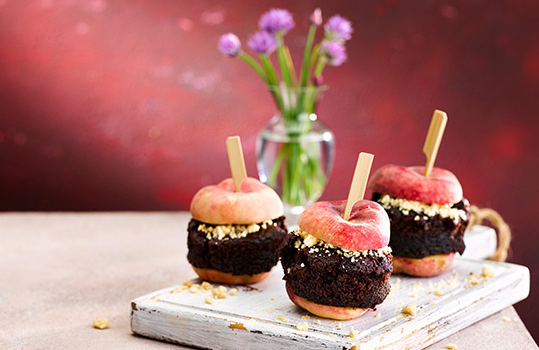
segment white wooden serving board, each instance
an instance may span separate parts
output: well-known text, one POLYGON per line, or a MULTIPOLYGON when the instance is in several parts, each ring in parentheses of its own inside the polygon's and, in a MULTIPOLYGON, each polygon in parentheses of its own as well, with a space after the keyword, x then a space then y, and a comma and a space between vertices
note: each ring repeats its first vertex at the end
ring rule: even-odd
MULTIPOLYGON (((172 292, 177 286, 160 290, 135 299, 132 303, 131 328, 134 333, 160 340, 202 348, 217 349, 317 349, 321 348, 342 349, 421 349, 458 331, 527 297, 530 284, 529 270, 525 267, 507 263, 485 262, 456 258, 452 270, 434 278, 414 278, 401 275, 390 276, 392 291, 382 305, 354 320, 340 322, 316 317, 304 318, 308 313, 292 304, 285 291, 282 269, 279 264, 266 279, 250 287, 238 287, 238 294, 222 299, 215 299, 213 304, 207 304, 204 299, 211 294, 210 290, 192 294, 189 290, 172 292), (496 276, 472 286, 468 278, 470 273, 481 275, 484 264, 492 265, 496 276), (401 308, 408 304, 416 304, 418 312, 415 316, 404 315, 401 308), (301 321, 308 324, 308 331, 300 331, 295 328, 301 321), (360 332, 355 338, 349 338, 352 328, 360 332)), ((192 283, 201 283, 197 278, 192 283)))

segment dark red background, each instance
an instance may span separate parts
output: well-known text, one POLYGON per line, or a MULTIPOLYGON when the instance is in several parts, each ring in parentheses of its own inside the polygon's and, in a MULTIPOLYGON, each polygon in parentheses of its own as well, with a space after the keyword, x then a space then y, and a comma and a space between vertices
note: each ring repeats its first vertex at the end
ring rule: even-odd
MULTIPOLYGON (((229 2, 214 1, 0 0, 0 210, 57 210, 68 211, 123 210, 186 210, 196 189, 229 176, 224 142, 227 135, 241 135, 249 174, 256 176, 254 144, 257 134, 275 110, 261 80, 242 61, 223 58, 215 48, 220 33, 233 31, 244 41, 255 30, 259 15, 270 7, 269 3, 244 0, 229 2)), ((294 57, 299 60, 307 28, 307 16, 318 5, 326 18, 338 12, 352 20, 356 31, 348 46, 349 59, 343 67, 326 69, 324 76, 330 88, 320 106, 319 116, 335 133, 337 144, 334 172, 323 198, 340 200, 346 196, 358 151, 375 153, 374 169, 386 163, 409 165, 424 163, 421 147, 434 108, 446 110, 450 118, 436 164, 450 169, 460 177, 466 195, 475 205, 496 208, 507 220, 515 233, 510 261, 529 266, 532 272, 532 295, 516 307, 527 325, 538 338, 539 255, 537 251, 539 152, 537 102, 539 98, 539 2, 535 1, 444 0, 394 1, 280 1, 271 5, 290 8, 298 25, 286 38, 294 57)))

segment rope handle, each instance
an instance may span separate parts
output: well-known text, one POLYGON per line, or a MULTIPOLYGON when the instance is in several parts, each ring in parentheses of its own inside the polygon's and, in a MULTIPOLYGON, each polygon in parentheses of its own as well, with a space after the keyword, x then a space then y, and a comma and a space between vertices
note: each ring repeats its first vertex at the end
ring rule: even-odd
POLYGON ((506 261, 512 237, 511 230, 508 225, 503 219, 499 213, 492 209, 488 208, 479 208, 473 204, 470 209, 470 221, 468 227, 472 227, 475 225, 480 224, 485 220, 490 222, 498 232, 498 245, 494 254, 487 259, 495 261, 506 261))

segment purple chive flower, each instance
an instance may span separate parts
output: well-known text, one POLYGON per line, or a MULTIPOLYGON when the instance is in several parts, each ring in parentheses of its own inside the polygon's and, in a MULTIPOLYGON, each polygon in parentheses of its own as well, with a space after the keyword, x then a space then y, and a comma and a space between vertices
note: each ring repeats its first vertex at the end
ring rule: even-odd
POLYGON ((310 17, 310 23, 313 25, 317 26, 317 27, 321 25, 323 20, 322 19, 322 14, 320 8, 316 8, 310 17))
POLYGON ((347 58, 346 50, 345 46, 341 43, 337 41, 324 41, 322 44, 322 49, 324 54, 327 59, 328 64, 334 66, 338 66, 342 64, 347 58))
POLYGON ((295 26, 295 23, 292 16, 290 12, 284 9, 272 9, 262 15, 259 22, 259 27, 265 31, 272 33, 280 32, 284 35, 295 26))
POLYGON ((342 42, 346 41, 350 39, 353 32, 352 23, 340 15, 333 15, 327 22, 324 28, 325 30, 325 35, 327 39, 332 40, 336 40, 342 42))
POLYGON ((256 33, 251 36, 248 42, 248 46, 255 52, 259 54, 263 54, 267 55, 274 51, 277 47, 277 43, 274 35, 264 31, 261 31, 256 33))
POLYGON ((225 55, 229 57, 236 57, 240 53, 241 49, 241 43, 239 39, 234 33, 228 33, 221 36, 218 45, 219 50, 225 55))

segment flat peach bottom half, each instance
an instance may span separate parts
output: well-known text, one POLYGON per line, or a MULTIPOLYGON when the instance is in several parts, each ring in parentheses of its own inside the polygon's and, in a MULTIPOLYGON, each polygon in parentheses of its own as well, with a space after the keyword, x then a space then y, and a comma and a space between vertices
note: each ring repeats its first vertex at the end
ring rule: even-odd
POLYGON ((436 276, 443 273, 449 269, 453 262, 455 253, 448 254, 432 255, 419 259, 397 256, 393 256, 393 273, 401 273, 413 276, 422 277, 429 277, 436 276))
POLYGON ((268 276, 271 271, 261 273, 252 275, 235 275, 213 269, 199 268, 192 266, 194 270, 201 279, 207 281, 220 283, 234 285, 240 285, 253 284, 259 282, 268 276))

